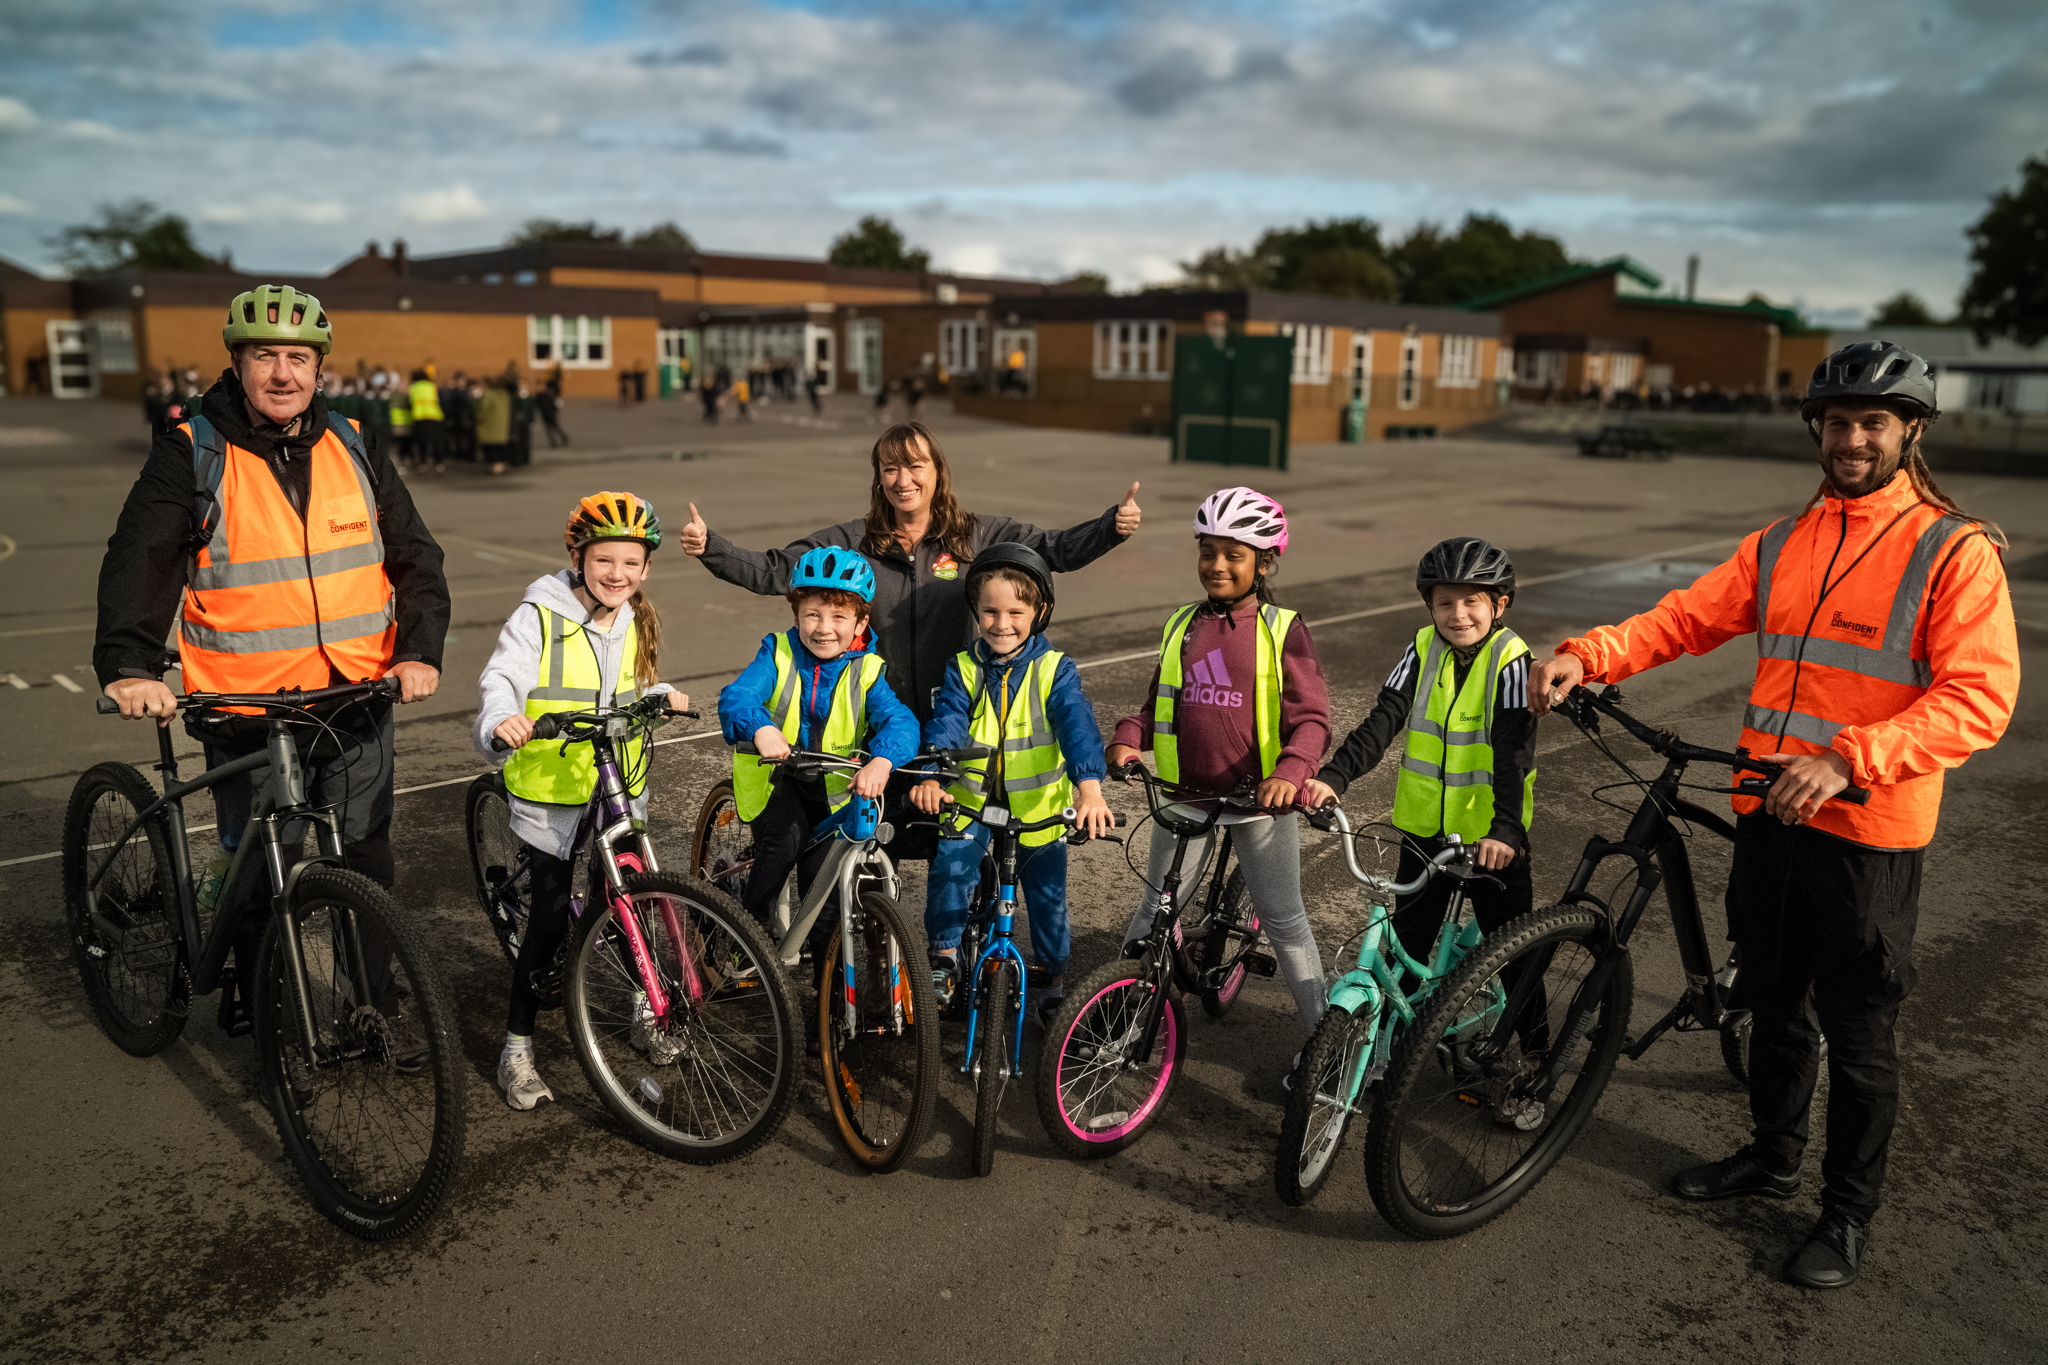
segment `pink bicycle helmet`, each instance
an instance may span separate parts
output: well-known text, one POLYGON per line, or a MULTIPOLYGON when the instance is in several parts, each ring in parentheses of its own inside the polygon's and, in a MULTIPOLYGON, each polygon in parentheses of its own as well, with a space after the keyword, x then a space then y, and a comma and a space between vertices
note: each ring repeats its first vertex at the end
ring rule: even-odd
POLYGON ((1260 550, 1269 549, 1284 554, 1289 540, 1285 513, 1279 502, 1249 487, 1240 486, 1216 491, 1202 502, 1193 521, 1194 536, 1213 535, 1235 539, 1260 550))

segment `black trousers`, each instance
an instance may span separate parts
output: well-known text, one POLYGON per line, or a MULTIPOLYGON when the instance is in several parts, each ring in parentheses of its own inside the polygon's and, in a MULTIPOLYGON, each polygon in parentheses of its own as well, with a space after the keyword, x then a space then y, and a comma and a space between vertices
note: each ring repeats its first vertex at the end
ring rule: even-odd
MULTIPOLYGON (((1485 873, 1502 884, 1475 878, 1463 884, 1480 930, 1488 935, 1533 908, 1533 893, 1530 858, 1524 852, 1505 868, 1485 873)), ((1391 924, 1403 946, 1413 958, 1426 963, 1450 898, 1460 884, 1449 876, 1436 876, 1420 890, 1398 900, 1391 924)), ((1406 882, 1418 874, 1426 861, 1447 847, 1441 837, 1422 838, 1413 836, 1402 844, 1396 880, 1406 882), (1428 853, 1419 852, 1414 844, 1420 844, 1428 853)))
POLYGON ((814 827, 828 817, 829 809, 822 786, 797 782, 778 777, 766 808, 748 825, 753 838, 754 857, 742 906, 765 927, 779 891, 792 868, 797 869, 799 894, 805 894, 832 847, 826 843, 803 857, 814 827))
POLYGON ((524 1037, 533 1034, 542 997, 536 982, 549 971, 568 931, 573 864, 568 860, 556 858, 528 845, 526 850, 531 870, 529 919, 514 966, 507 1020, 507 1032, 524 1037))
POLYGON ((1829 1081, 1822 1205, 1866 1222, 1876 1212, 1898 1105, 1897 1016, 1916 979, 1911 956, 1925 850, 1882 852, 1758 814, 1739 819, 1727 900, 1731 936, 1741 950, 1734 1005, 1752 1011, 1750 1066, 1754 1145, 1761 1160, 1779 1170, 1797 1169, 1809 1136, 1809 1111, 1818 1080, 1821 1038, 1827 1039, 1829 1081))

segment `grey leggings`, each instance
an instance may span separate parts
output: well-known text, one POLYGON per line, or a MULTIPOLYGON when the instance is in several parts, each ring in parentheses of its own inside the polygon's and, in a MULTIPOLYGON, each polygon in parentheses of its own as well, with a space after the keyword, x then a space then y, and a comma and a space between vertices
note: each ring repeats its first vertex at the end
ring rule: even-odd
MULTIPOLYGON (((1293 994, 1302 1038, 1312 1035, 1326 1008, 1326 985, 1319 953, 1302 898, 1298 818, 1291 814, 1231 826, 1232 848, 1243 870, 1247 889, 1281 973, 1293 994)), ((1145 891, 1127 929, 1125 943, 1140 939, 1150 930, 1156 893, 1149 888, 1161 886, 1172 858, 1176 837, 1154 824, 1145 891)), ((1179 899, 1182 911, 1202 892, 1209 855, 1214 842, 1212 837, 1191 845, 1183 863, 1179 899)))

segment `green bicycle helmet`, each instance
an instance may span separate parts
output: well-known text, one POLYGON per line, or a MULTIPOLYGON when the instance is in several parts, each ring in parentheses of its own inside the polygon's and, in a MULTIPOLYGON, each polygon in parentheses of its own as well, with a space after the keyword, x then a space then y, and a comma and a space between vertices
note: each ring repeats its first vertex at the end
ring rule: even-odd
POLYGON ((332 327, 317 297, 287 285, 263 285, 237 295, 230 303, 222 340, 231 352, 238 344, 263 341, 286 342, 310 346, 323 356, 331 352, 332 327))

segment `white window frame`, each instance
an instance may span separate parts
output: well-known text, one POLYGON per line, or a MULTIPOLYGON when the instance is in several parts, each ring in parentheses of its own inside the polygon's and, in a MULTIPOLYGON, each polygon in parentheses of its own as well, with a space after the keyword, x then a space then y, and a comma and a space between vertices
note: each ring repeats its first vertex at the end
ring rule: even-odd
POLYGON ((1279 329, 1280 335, 1294 337, 1291 383, 1295 385, 1325 385, 1331 380, 1332 368, 1333 328, 1321 325, 1282 323, 1279 329))
POLYGON ((1027 391, 1035 391, 1035 374, 1038 355, 1036 327, 999 327, 994 330, 990 355, 991 370, 999 376, 1007 372, 1009 355, 1020 350, 1025 358, 1022 375, 1027 391))
POLYGON ((1405 336, 1402 342, 1397 380, 1396 402, 1398 408, 1406 410, 1419 406, 1421 394, 1422 340, 1417 336, 1405 336))
POLYGON ((95 310, 90 319, 91 336, 95 370, 101 374, 134 374, 139 370, 134 340, 132 314, 128 309, 95 310))
POLYGON ((969 374, 977 372, 981 367, 981 343, 984 323, 977 319, 945 319, 940 322, 938 357, 940 366, 949 374, 969 374))
POLYGON ((1608 373, 1608 385, 1615 391, 1633 392, 1636 388, 1641 374, 1641 357, 1634 353, 1613 353, 1610 358, 1608 373))
POLYGON ((564 369, 612 369, 611 319, 606 317, 549 315, 528 315, 528 356, 535 369, 551 369, 558 364, 564 369), (600 353, 594 360, 589 355, 593 343, 600 353))
POLYGON ((1350 350, 1351 354, 1349 374, 1350 398, 1354 401, 1370 402, 1370 387, 1373 351, 1373 338, 1369 331, 1357 330, 1352 333, 1350 350))
POLYGON ((875 318, 857 318, 846 322, 846 353, 844 359, 845 368, 856 376, 856 389, 859 394, 871 395, 879 391, 883 382, 883 349, 882 320, 875 318), (873 363, 871 369, 867 363, 871 358, 873 363))
POLYGON ((1515 377, 1515 361, 1516 353, 1513 347, 1503 344, 1497 346, 1494 379, 1512 383, 1515 377))
POLYGON ((816 380, 820 393, 829 394, 836 391, 836 374, 837 338, 831 326, 807 322, 804 326, 803 358, 799 367, 805 375, 816 380))
POLYGON ((1093 373, 1096 379, 1156 381, 1171 380, 1173 372, 1173 322, 1157 320, 1115 319, 1098 321, 1095 327, 1093 373))
POLYGON ((1440 387, 1457 388, 1475 388, 1479 381, 1480 338, 1472 335, 1444 334, 1439 337, 1440 358, 1437 382, 1440 387))

